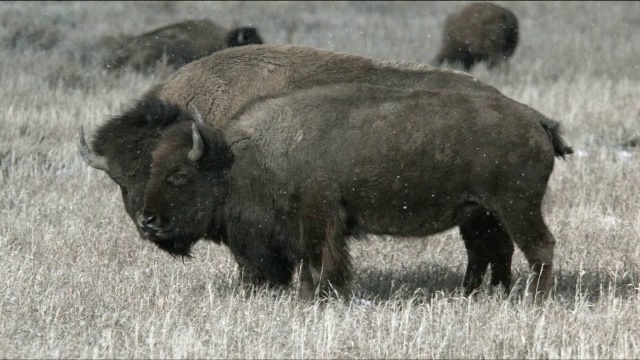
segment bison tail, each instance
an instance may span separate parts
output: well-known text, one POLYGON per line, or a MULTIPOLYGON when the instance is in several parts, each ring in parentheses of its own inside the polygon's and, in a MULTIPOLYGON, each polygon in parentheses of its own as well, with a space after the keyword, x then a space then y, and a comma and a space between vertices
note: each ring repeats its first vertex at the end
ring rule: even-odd
POLYGON ((563 139, 560 134, 560 124, 556 121, 549 119, 545 119, 541 121, 542 128, 544 128, 552 143, 554 151, 555 156, 566 159, 566 155, 573 154, 574 150, 569 146, 566 143, 563 139))

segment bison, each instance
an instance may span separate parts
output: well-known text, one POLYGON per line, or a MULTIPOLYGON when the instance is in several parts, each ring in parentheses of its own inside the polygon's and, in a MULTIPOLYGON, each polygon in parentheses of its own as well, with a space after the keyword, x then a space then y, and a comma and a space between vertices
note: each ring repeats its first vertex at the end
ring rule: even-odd
MULTIPOLYGON (((122 113, 111 118, 98 129, 89 147, 81 128, 78 146, 83 159, 92 167, 105 171, 120 188, 127 213, 136 224, 142 212, 144 191, 149 175, 152 151, 166 126, 192 118, 187 109, 191 102, 201 111, 205 122, 213 126, 222 126, 235 114, 247 105, 259 98, 293 90, 346 82, 370 84, 402 89, 443 89, 475 93, 500 94, 495 88, 478 81, 466 73, 411 63, 377 61, 363 57, 292 45, 251 45, 221 51, 182 67, 169 80, 154 87, 122 113)), ((469 278, 480 278, 490 262, 493 269, 493 282, 506 284, 510 281, 496 269, 511 261, 510 242, 504 250, 501 244, 479 232, 475 235, 466 236, 465 241, 470 260, 467 273, 469 278)))
POLYGON ((128 65, 139 71, 147 71, 153 69, 166 56, 167 64, 176 68, 226 48, 254 44, 264 43, 255 27, 242 27, 230 30, 220 27, 207 19, 186 21, 166 26, 141 35, 117 40, 113 53, 106 62, 106 68, 114 70, 128 65))
POLYGON ((495 253, 488 249, 470 254, 470 263, 480 267, 465 276, 467 292, 480 285, 482 275, 493 256, 503 260, 496 270, 509 285, 511 255, 497 253, 504 249, 513 251, 512 241, 522 250, 535 276, 531 290, 548 294, 551 289, 554 240, 543 219, 541 205, 554 164, 554 157, 573 153, 560 136, 558 123, 526 106, 501 95, 435 90, 404 90, 361 84, 339 84, 300 90, 254 102, 220 128, 183 121, 170 126, 162 134, 152 154, 152 170, 145 193, 143 211, 138 220, 139 230, 161 247, 187 254, 192 244, 202 237, 221 241, 230 248, 250 282, 284 284, 290 282, 292 269, 287 253, 300 262, 300 297, 311 300, 317 292, 344 294, 348 288, 351 266, 347 238, 370 234, 423 238, 458 225, 468 245, 487 240, 501 245, 495 253))
POLYGON ((443 40, 443 44, 434 62, 438 67, 445 62, 454 63, 461 63, 466 71, 470 71, 476 62, 488 61, 488 68, 490 69, 503 62, 513 55, 519 39, 519 30, 517 18, 509 9, 490 3, 479 2, 467 5, 461 12, 448 17, 445 23, 443 40))

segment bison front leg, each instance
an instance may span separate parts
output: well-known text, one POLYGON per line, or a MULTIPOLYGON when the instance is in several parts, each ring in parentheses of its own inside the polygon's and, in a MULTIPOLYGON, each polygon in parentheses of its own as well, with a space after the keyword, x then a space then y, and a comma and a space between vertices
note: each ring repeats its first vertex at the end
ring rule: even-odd
POLYGON ((465 289, 465 294, 469 295, 481 286, 482 279, 489 265, 491 265, 492 273, 491 282, 492 286, 502 285, 507 293, 510 289, 511 283, 511 265, 514 246, 508 234, 495 216, 485 210, 482 210, 460 226, 460 231, 467 250, 468 263, 463 285, 465 289))
POLYGON ((321 297, 329 297, 333 295, 346 296, 351 276, 351 261, 345 235, 341 228, 341 222, 334 216, 330 216, 320 219, 314 215, 306 219, 301 229, 300 239, 306 247, 306 255, 302 261, 300 273, 300 298, 307 300, 311 300, 317 295, 321 297))
POLYGON ((292 279, 292 275, 295 268, 295 261, 292 257, 282 253, 267 251, 260 251, 256 252, 255 249, 248 254, 234 254, 237 263, 239 267, 239 279, 242 284, 246 284, 258 287, 266 286, 271 287, 279 287, 289 285, 292 279))
POLYGON ((290 284, 295 266, 296 259, 287 252, 282 239, 278 238, 273 226, 265 221, 251 221, 245 219, 232 223, 228 228, 228 245, 239 266, 241 283, 253 285, 258 287, 265 285, 271 287, 285 286, 290 284))

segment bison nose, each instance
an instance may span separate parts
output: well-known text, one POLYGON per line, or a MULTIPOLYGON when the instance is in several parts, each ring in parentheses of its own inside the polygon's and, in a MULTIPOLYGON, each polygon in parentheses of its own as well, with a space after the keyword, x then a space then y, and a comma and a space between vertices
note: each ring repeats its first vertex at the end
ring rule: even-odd
POLYGON ((139 220, 139 224, 142 229, 147 230, 154 230, 156 231, 161 229, 162 224, 161 220, 158 216, 145 212, 144 212, 140 215, 139 220))

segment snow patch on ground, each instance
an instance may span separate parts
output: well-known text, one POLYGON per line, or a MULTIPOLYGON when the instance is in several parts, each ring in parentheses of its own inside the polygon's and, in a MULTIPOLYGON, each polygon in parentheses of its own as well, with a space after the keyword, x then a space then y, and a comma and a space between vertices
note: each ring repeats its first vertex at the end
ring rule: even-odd
POLYGON ((620 225, 625 221, 617 217, 609 215, 607 215, 601 218, 601 224, 608 230, 609 230, 620 225))
POLYGON ((358 305, 368 307, 373 306, 373 302, 369 300, 358 298, 356 299, 354 299, 354 303, 358 305))
MULTIPOLYGON (((586 158, 600 155, 604 155, 607 150, 606 149, 596 150, 589 150, 589 151, 581 149, 577 149, 574 153, 574 157, 575 156, 579 158, 586 158)), ((615 150, 615 154, 619 159, 624 160, 631 160, 637 156, 637 152, 628 150, 615 150)))
POLYGON ((597 217, 597 226, 607 232, 619 232, 626 233, 630 236, 637 236, 639 231, 640 231, 640 227, 637 221, 634 225, 634 221, 627 220, 613 215, 606 215, 597 217))

